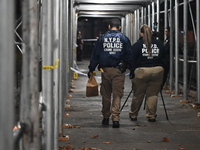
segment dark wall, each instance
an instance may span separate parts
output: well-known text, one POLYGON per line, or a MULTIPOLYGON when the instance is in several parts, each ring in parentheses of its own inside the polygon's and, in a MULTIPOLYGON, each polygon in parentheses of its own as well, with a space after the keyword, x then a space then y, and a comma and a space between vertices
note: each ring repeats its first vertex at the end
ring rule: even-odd
MULTIPOLYGON (((108 23, 109 19, 105 18, 79 18, 78 21, 78 26, 77 30, 80 31, 81 31, 83 40, 84 39, 96 39, 101 34, 106 33, 104 32, 108 31, 108 23)), ((83 59, 89 59, 93 48, 95 43, 95 42, 84 41, 83 50, 83 59)))

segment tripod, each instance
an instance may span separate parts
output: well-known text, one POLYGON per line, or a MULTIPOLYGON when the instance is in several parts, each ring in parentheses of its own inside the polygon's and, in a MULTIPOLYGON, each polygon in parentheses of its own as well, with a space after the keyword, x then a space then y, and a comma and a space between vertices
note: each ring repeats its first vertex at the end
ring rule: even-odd
POLYGON ((133 90, 132 88, 129 94, 121 108, 120 111, 122 111, 127 101, 131 94, 133 90))
MULTIPOLYGON (((163 104, 166 117, 167 120, 169 120, 168 116, 165 105, 164 100, 162 93, 162 90, 160 90, 160 93, 163 104)), ((131 90, 125 101, 120 110, 121 111, 122 111, 125 105, 128 100, 128 99, 133 91, 133 89, 131 89, 131 90)), ((145 101, 144 105, 144 109, 145 109, 146 101, 145 101)))
POLYGON ((162 93, 162 90, 160 90, 160 93, 163 104, 165 113, 166 115, 166 119, 169 120, 168 116, 165 105, 164 100, 162 93))

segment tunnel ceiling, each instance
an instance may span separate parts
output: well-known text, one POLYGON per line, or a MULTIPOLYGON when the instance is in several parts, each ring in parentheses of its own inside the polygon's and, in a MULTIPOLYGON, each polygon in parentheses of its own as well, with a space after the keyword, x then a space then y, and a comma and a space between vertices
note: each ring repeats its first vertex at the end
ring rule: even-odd
POLYGON ((143 6, 145 6, 151 2, 153 1, 151 0, 74 0, 74 8, 76 9, 76 13, 77 11, 79 17, 116 17, 123 16, 128 13, 132 12, 137 9, 143 6))

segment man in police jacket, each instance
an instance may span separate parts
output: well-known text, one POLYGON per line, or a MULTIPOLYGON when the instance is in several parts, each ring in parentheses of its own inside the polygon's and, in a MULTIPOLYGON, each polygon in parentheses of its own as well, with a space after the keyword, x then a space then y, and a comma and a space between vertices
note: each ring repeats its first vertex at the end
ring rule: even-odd
POLYGON ((129 59, 130 55, 131 52, 129 48, 131 45, 129 38, 127 37, 119 31, 121 28, 121 23, 119 19, 117 18, 113 18, 115 19, 111 19, 109 26, 108 24, 109 31, 108 31, 100 37, 99 38, 96 43, 92 52, 90 63, 88 67, 89 69, 88 76, 89 78, 92 73, 98 65, 98 68, 101 72, 102 81, 100 89, 100 92, 102 96, 102 114, 103 116, 102 125, 109 125, 109 117, 112 116, 113 126, 111 127, 115 128, 119 128, 120 126, 119 122, 120 118, 120 107, 121 99, 123 95, 124 91, 123 92, 124 86, 125 74, 126 68, 124 68, 121 62, 123 62, 122 61, 126 63, 129 59))

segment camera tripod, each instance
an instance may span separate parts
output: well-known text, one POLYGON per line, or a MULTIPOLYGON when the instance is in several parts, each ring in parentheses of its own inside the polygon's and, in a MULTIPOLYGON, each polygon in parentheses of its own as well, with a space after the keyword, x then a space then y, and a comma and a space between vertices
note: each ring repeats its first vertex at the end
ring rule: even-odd
MULTIPOLYGON (((164 100, 162 93, 162 90, 160 90, 160 93, 163 104, 166 117, 167 120, 169 120, 168 116, 165 105, 164 100)), ((128 99, 133 91, 133 90, 132 88, 126 99, 120 110, 121 111, 122 111, 125 105, 128 100, 128 99)), ((145 109, 146 102, 145 100, 144 109, 145 109)))

